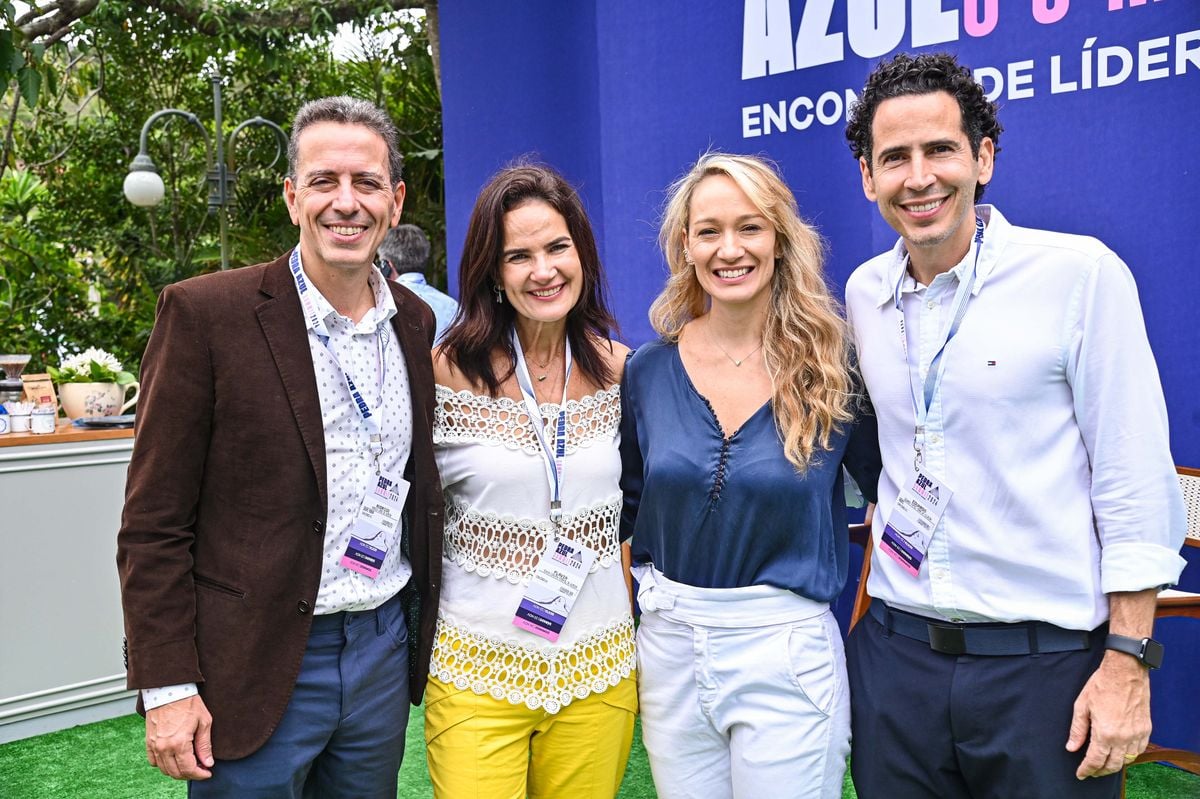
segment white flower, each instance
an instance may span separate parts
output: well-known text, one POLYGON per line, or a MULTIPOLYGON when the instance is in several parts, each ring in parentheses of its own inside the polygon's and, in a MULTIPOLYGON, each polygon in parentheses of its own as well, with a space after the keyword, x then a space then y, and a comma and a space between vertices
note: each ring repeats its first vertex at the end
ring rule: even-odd
POLYGON ((122 372, 122 364, 112 354, 97 348, 89 348, 81 353, 65 358, 61 367, 63 371, 69 370, 80 373, 86 373, 90 371, 90 365, 93 361, 114 372, 122 372))

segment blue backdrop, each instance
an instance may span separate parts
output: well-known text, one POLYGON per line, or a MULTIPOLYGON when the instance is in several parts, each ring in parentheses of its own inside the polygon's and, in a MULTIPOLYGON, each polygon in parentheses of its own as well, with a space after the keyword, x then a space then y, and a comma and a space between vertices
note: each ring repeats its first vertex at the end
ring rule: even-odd
MULTIPOLYGON (((654 240, 665 187, 707 148, 766 154, 779 162, 805 214, 830 241, 830 280, 840 288, 856 265, 892 245, 896 236, 862 195, 859 171, 843 139, 846 108, 875 62, 896 51, 950 50, 971 67, 1001 106, 1002 148, 987 196, 1015 224, 1098 236, 1124 258, 1135 276, 1167 399, 1175 462, 1200 466, 1200 327, 1194 323, 1200 292, 1200 199, 1196 190, 1200 112, 1200 0, 637 0, 518 0, 509 3, 443 0, 440 4, 445 143, 447 232, 452 294, 466 223, 478 189, 494 171, 529 151, 563 171, 580 189, 593 219, 624 338, 634 346, 653 336, 645 312, 667 274, 654 240)), ((1200 658, 1194 625, 1167 657, 1200 658)), ((1196 723, 1181 718, 1168 733, 1200 745, 1196 723)), ((1191 566, 1188 582, 1200 590, 1200 567, 1191 566)))

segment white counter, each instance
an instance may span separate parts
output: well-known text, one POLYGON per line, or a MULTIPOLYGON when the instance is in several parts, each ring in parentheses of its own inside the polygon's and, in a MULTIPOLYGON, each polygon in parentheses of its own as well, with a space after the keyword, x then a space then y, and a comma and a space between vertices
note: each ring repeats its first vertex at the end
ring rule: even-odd
POLYGON ((134 441, 131 430, 91 432, 64 426, 55 435, 0 435, 0 655, 0 743, 134 712, 134 692, 126 690, 122 650, 123 627, 115 555, 127 469, 134 441))

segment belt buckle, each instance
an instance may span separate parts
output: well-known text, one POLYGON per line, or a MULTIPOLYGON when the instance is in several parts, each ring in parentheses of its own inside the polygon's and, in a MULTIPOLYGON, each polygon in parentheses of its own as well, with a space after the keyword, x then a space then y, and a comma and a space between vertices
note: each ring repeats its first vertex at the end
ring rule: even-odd
POLYGON ((927 628, 929 637, 929 643, 932 650, 940 653, 952 655, 961 655, 966 654, 965 634, 963 627, 957 627, 929 624, 927 628))

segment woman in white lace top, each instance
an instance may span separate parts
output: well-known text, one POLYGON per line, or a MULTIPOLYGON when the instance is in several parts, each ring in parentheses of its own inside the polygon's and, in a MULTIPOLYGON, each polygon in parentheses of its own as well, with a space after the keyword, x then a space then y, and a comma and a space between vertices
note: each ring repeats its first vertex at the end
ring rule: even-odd
POLYGON ((625 552, 620 540, 619 384, 627 348, 609 339, 613 326, 593 233, 577 194, 555 171, 540 165, 521 165, 502 170, 484 187, 472 213, 460 265, 460 312, 434 356, 437 398, 434 437, 447 506, 443 581, 437 633, 425 702, 427 757, 437 797, 613 797, 619 788, 631 742, 637 706, 631 612, 625 552))

